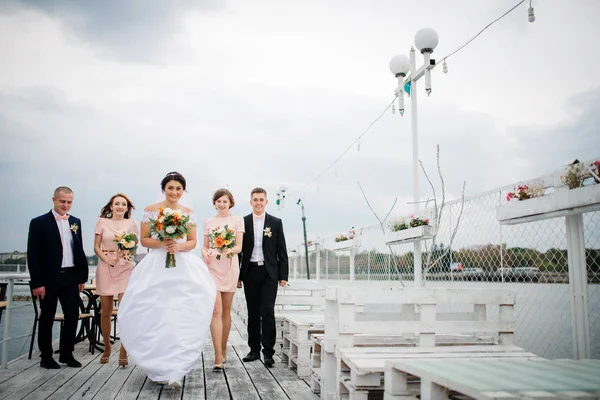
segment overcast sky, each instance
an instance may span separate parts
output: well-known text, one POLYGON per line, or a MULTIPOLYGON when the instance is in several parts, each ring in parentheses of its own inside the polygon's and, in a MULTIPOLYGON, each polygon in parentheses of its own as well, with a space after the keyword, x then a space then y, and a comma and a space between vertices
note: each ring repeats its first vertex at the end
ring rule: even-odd
MULTIPOLYGON (((411 127, 409 100, 405 117, 387 112, 361 140, 360 151, 354 147, 333 169, 308 187, 304 186, 330 164, 383 111, 393 98, 396 81, 387 67, 391 56, 409 52, 416 30, 427 25, 437 30, 441 41, 431 57, 441 59, 515 4, 514 0, 403 1, 397 0, 217 1, 103 1, 89 2, 28 0, 0 2, 0 185, 5 189, 0 215, 3 225, 0 251, 25 250, 29 220, 49 210, 54 187, 67 184, 76 192, 72 214, 82 219, 86 252, 92 254, 94 224, 101 208, 119 190, 130 196, 137 207, 135 218, 139 221, 143 207, 157 200, 161 178, 173 169, 184 174, 200 220, 215 213, 210 200, 215 189, 227 185, 236 197, 235 215, 249 214, 249 191, 255 186, 264 186, 270 194, 269 211, 283 218, 289 245, 300 243, 302 226, 298 197, 305 197, 309 237, 330 236, 351 227, 376 223, 358 188, 359 180, 377 213, 384 215, 396 197, 400 198, 394 214, 409 213, 412 196, 411 127), (277 211, 274 192, 282 185, 289 187, 286 208, 277 211)), ((446 198, 457 198, 466 179, 468 195, 553 172, 573 158, 588 159, 600 156, 600 89, 599 0, 534 1, 536 22, 527 22, 527 1, 448 60, 448 74, 437 68, 432 73, 433 94, 429 98, 419 85, 419 155, 432 176, 435 172, 435 147, 441 145, 441 163, 447 185, 446 198)), ((431 193, 422 180, 423 197, 431 193)))

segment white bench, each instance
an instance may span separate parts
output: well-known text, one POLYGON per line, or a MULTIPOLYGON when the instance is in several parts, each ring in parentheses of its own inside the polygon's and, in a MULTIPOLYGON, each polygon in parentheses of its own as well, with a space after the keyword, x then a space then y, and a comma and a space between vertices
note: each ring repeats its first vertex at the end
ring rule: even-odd
POLYGON ((322 334, 324 331, 324 316, 322 312, 319 314, 301 314, 294 316, 286 316, 283 320, 283 329, 284 333, 281 358, 284 363, 287 363, 290 369, 296 370, 298 377, 303 378, 307 378, 311 376, 310 368, 311 354, 313 342, 311 336, 313 334, 322 334))
POLYGON ((451 360, 414 360, 390 361, 386 362, 385 381, 385 400, 415 399, 414 394, 420 394, 420 399, 439 400, 447 400, 452 392, 453 398, 461 398, 490 399, 600 399, 600 360, 518 360, 505 358, 505 359, 451 360), (419 390, 415 393, 411 388, 410 380, 415 378, 420 379, 419 390))
MULTIPOLYGON (((513 346, 515 292, 507 289, 439 288, 407 288, 395 286, 366 287, 326 287, 325 333, 322 372, 322 397, 326 399, 338 399, 351 393, 342 374, 349 374, 348 365, 341 362, 345 350, 360 345, 378 345, 434 347, 442 345, 472 345, 474 353, 478 345, 494 343, 504 346, 513 346), (376 305, 382 305, 395 308, 395 312, 387 313, 368 311, 376 305), (487 309, 490 305, 498 307, 498 319, 489 321, 487 309), (454 307, 471 308, 466 312, 440 312, 449 306, 454 307)), ((384 370, 382 365, 373 375, 362 380, 363 384, 379 383, 384 370)), ((391 352, 391 347, 386 347, 383 352, 391 352)))

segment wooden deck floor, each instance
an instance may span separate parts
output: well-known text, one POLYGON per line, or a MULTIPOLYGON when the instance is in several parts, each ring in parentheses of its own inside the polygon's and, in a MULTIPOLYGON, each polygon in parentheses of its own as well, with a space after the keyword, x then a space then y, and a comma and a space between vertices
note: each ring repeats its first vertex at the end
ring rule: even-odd
POLYGON ((100 353, 90 354, 87 350, 87 341, 78 345, 74 356, 83 364, 82 368, 68 368, 64 367, 59 370, 47 370, 39 367, 39 356, 34 354, 31 361, 24 357, 11 363, 7 370, 0 369, 0 399, 140 399, 196 399, 219 400, 225 399, 246 400, 262 399, 283 400, 315 400, 319 397, 312 393, 307 382, 298 378, 296 374, 276 359, 274 368, 267 368, 259 361, 244 363, 240 360, 249 350, 245 342, 246 335, 245 326, 235 315, 228 348, 225 373, 214 373, 211 368, 214 359, 211 342, 206 342, 205 351, 195 367, 185 378, 183 388, 175 389, 164 387, 149 380, 143 371, 130 364, 127 368, 117 368, 119 343, 113 346, 113 354, 109 363, 103 365, 99 363, 100 353))

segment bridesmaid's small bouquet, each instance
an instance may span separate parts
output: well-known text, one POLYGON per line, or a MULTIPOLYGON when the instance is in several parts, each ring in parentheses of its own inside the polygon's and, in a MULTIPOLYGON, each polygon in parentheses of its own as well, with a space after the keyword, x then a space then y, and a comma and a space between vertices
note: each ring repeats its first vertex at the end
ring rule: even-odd
MULTIPOLYGON (((181 239, 189 233, 189 216, 184 215, 180 210, 175 210, 168 208, 160 208, 156 219, 149 219, 150 233, 156 234, 159 240, 172 239, 172 240, 181 239)), ((167 253, 165 264, 165 268, 169 268, 176 267, 176 261, 175 254, 167 253)))
MULTIPOLYGON (((235 247, 236 243, 235 239, 236 235, 235 229, 229 228, 227 224, 222 227, 218 227, 211 230, 208 236, 211 248, 216 249, 221 253, 227 249, 231 249, 235 247)), ((216 259, 219 260, 221 259, 221 254, 217 254, 216 259)), ((228 258, 233 256, 231 254, 227 254, 228 258)))
POLYGON ((139 239, 135 233, 131 232, 125 232, 119 235, 115 235, 114 243, 115 241, 119 250, 123 252, 124 257, 125 261, 131 261, 132 256, 136 253, 138 247, 139 239))

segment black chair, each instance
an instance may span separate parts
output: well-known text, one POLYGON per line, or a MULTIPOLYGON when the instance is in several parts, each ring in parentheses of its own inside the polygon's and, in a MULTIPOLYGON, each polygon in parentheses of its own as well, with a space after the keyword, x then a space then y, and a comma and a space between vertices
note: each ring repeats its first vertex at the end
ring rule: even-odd
MULTIPOLYGON (((95 321, 93 315, 90 313, 86 313, 86 309, 80 295, 79 302, 79 309, 80 307, 79 319, 82 324, 81 328, 87 333, 87 337, 89 341, 89 351, 94 355, 95 345, 95 321)), ((34 311, 34 320, 31 337, 31 340, 28 358, 31 359, 32 355, 35 336, 39 319, 38 300, 33 294, 33 289, 31 281, 29 283, 32 300, 34 311)), ((62 330, 64 323, 64 315, 61 313, 56 313, 53 320, 60 322, 60 330, 62 330)), ((77 342, 84 340, 86 336, 78 335, 78 339, 77 342)))

